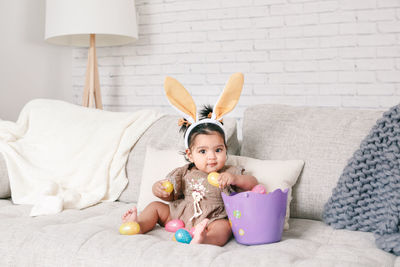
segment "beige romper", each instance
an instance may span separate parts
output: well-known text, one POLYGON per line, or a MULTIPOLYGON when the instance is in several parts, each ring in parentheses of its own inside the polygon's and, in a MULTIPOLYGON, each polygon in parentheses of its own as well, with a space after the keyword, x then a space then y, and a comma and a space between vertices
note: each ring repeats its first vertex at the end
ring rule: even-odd
MULTIPOLYGON (((208 183, 207 176, 209 175, 199 170, 194 166, 189 170, 189 164, 175 169, 166 176, 171 181, 174 186, 174 201, 170 203, 170 214, 172 219, 179 219, 183 220, 187 229, 190 229, 206 218, 210 219, 209 223, 215 220, 227 218, 221 194, 221 189, 208 183)), ((218 172, 227 172, 238 175, 243 173, 244 169, 240 167, 232 166, 225 166, 218 172)))

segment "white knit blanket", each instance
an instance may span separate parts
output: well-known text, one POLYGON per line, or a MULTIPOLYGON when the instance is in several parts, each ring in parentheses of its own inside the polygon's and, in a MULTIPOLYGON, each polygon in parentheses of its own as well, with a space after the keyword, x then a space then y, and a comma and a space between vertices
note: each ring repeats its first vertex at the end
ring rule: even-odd
POLYGON ((162 115, 152 110, 143 110, 132 113, 125 113, 111 112, 86 108, 60 101, 39 99, 30 102, 23 108, 17 122, 0 121, 0 150, 3 154, 6 161, 9 175, 12 199, 15 204, 24 204, 33 205, 30 216, 58 213, 64 209, 81 209, 105 201, 113 201, 117 199, 127 184, 125 167, 130 149, 150 125, 162 115))

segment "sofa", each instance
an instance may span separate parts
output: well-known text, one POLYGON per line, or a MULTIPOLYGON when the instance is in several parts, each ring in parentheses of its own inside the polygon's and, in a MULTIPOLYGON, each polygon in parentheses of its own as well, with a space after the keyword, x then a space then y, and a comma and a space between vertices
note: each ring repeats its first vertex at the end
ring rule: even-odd
POLYGON ((143 168, 148 145, 160 149, 183 149, 182 139, 177 133, 177 116, 165 115, 152 124, 131 149, 126 166, 126 172, 129 182, 117 201, 100 203, 81 210, 67 209, 58 214, 29 217, 31 205, 15 205, 10 198, 10 190, 7 181, 7 167, 0 153, 0 234, 0 266, 396 266, 400 267, 400 258, 377 248, 373 233, 335 229, 322 222, 323 208, 330 196, 347 162, 376 121, 383 113, 378 110, 365 110, 328 107, 305 107, 265 104, 247 108, 240 124, 241 140, 237 138, 237 124, 235 119, 225 119, 229 154, 264 160, 303 160, 305 164, 291 191, 289 229, 283 230, 281 242, 249 246, 240 244, 233 238, 223 247, 208 245, 187 245, 173 241, 171 233, 159 226, 147 234, 128 236, 119 234, 118 229, 121 223, 121 215, 129 208, 136 204, 140 196, 143 168))

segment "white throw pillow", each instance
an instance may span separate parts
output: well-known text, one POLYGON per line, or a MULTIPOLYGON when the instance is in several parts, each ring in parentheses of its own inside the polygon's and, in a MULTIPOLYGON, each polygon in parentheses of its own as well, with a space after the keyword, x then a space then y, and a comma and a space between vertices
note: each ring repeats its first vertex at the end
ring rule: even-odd
POLYGON ((147 205, 153 201, 159 201, 166 202, 153 195, 152 191, 152 187, 155 182, 166 178, 167 175, 174 169, 182 166, 186 164, 187 162, 181 154, 179 150, 159 150, 148 146, 146 150, 145 158, 144 162, 142 178, 139 195, 138 199, 137 208, 139 212, 143 210, 147 205))
MULTIPOLYGON (((250 174, 256 177, 259 183, 263 184, 268 192, 271 192, 278 188, 283 190, 288 188, 289 190, 286 216, 284 230, 289 228, 288 220, 290 213, 289 209, 291 198, 291 188, 296 182, 301 172, 305 162, 301 160, 261 160, 240 156, 228 155, 227 165, 242 166, 247 174, 250 174)), ((153 195, 152 190, 152 186, 156 181, 164 179, 170 171, 187 163, 182 155, 178 151, 172 150, 159 150, 151 147, 147 147, 140 190, 137 207, 140 213, 147 205, 153 201, 163 201, 153 195)))

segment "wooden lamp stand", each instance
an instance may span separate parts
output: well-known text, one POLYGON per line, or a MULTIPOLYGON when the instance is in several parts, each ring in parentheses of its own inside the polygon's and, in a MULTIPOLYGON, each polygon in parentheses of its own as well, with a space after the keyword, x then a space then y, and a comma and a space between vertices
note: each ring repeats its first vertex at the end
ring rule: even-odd
POLYGON ((126 45, 135 41, 138 39, 137 14, 135 4, 135 0, 114 0, 110 1, 88 0, 46 0, 45 36, 45 40, 49 43, 60 45, 83 47, 89 47, 88 60, 86 72, 86 78, 83 92, 82 105, 86 107, 101 109, 103 108, 102 100, 100 90, 98 63, 96 56, 96 45, 99 47, 105 46, 109 47, 126 45))
POLYGON ((90 45, 88 55, 88 61, 86 73, 85 87, 84 88, 82 105, 86 107, 101 109, 103 109, 101 96, 100 89, 99 76, 97 59, 96 55, 95 40, 95 34, 90 34, 90 45))

